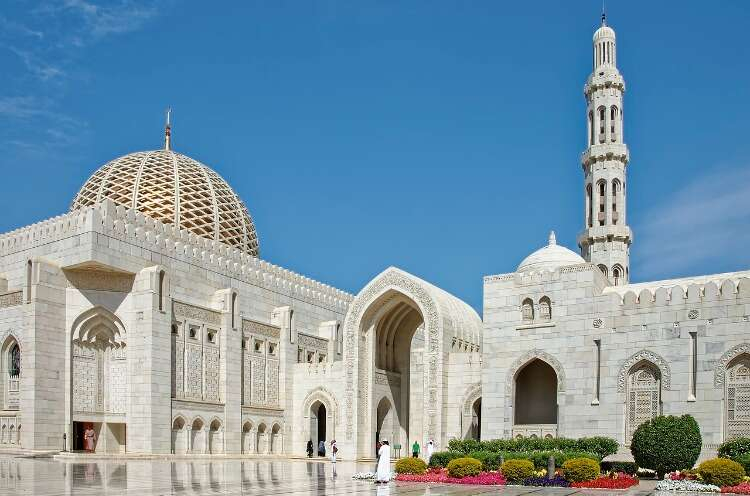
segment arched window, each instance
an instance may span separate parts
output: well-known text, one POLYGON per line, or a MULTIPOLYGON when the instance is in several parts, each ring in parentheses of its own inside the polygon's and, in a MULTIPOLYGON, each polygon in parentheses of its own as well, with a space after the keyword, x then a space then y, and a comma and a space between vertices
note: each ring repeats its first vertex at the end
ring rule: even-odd
POLYGON ((650 362, 644 361, 633 366, 628 374, 627 393, 627 438, 628 444, 638 426, 647 421, 659 415, 661 410, 661 399, 660 395, 661 377, 658 368, 650 362))
POLYGON ((533 301, 529 298, 523 300, 521 311, 522 309, 522 317, 523 321, 530 322, 534 320, 534 308, 533 301))
POLYGON ((587 215, 587 223, 588 227, 593 227, 593 205, 592 190, 592 186, 590 183, 586 188, 587 215))
POLYGON ((619 215, 617 210, 618 196, 620 195, 621 191, 620 185, 619 181, 616 179, 612 181, 611 197, 612 205, 612 221, 616 226, 619 215))
POLYGON ((750 436, 750 356, 743 354, 733 360, 729 365, 727 369, 726 380, 726 390, 725 394, 726 400, 726 427, 727 439, 750 436))
POLYGON ((598 110, 599 114, 599 142, 604 144, 605 140, 605 124, 606 114, 605 107, 601 106, 598 110))
POLYGON ((8 354, 8 373, 11 378, 17 378, 20 376, 21 366, 21 357, 20 348, 16 342, 10 347, 8 354))
POLYGON ((598 182, 598 193, 599 197, 598 201, 599 205, 598 213, 599 221, 599 225, 602 226, 605 224, 605 214, 606 188, 606 182, 603 180, 598 182))
POLYGON ((235 318, 237 296, 237 295, 238 294, 233 292, 231 298, 231 327, 234 328, 236 327, 235 318))
POLYGON ((616 124, 618 120, 618 108, 615 106, 610 106, 610 134, 612 143, 617 141, 616 130, 616 124))
POLYGON ((613 284, 616 286, 622 284, 623 271, 621 267, 619 265, 615 265, 612 270, 613 278, 613 284))
POLYGON ((589 111, 588 116, 589 139, 589 146, 594 144, 595 142, 594 134, 595 130, 593 119, 593 111, 589 111))
POLYGON ((605 278, 608 277, 608 270, 606 266, 601 264, 597 266, 598 267, 602 273, 605 277, 605 278))
POLYGON ((545 296, 540 299, 539 304, 540 318, 547 321, 551 320, 551 303, 550 299, 546 296, 545 296))

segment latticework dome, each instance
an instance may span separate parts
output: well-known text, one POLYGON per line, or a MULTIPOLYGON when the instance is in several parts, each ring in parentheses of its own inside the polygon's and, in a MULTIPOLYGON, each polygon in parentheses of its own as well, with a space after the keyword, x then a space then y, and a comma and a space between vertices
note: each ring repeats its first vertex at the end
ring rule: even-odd
POLYGON ((71 210, 89 206, 108 198, 117 204, 137 210, 152 218, 165 223, 172 223, 197 235, 228 244, 254 256, 259 256, 259 245, 254 225, 245 205, 224 179, 207 166, 184 155, 166 149, 153 151, 132 153, 110 161, 95 172, 84 184, 72 202, 71 210))

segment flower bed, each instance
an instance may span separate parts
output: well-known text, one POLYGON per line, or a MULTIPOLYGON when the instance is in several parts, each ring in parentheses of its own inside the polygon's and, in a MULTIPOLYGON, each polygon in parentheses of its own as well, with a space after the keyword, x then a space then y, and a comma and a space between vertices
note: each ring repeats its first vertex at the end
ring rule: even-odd
POLYGON ((528 486, 556 487, 569 487, 570 483, 561 475, 556 475, 551 479, 546 476, 531 477, 524 480, 523 485, 528 486))
POLYGON ((637 485, 640 481, 636 478, 624 473, 616 473, 609 476, 601 476, 593 480, 588 481, 571 483, 571 487, 580 488, 618 489, 625 489, 637 485))
POLYGON ((750 482, 743 482, 738 485, 734 486, 726 486, 721 488, 721 492, 723 493, 746 494, 750 495, 750 482))
POLYGON ((721 488, 717 486, 703 483, 695 480, 686 479, 678 480, 666 479, 659 482, 655 487, 656 491, 680 491, 703 492, 721 492, 721 488))
POLYGON ((426 473, 420 475, 412 474, 400 474, 395 477, 397 481, 437 483, 467 484, 476 485, 504 485, 506 481, 502 474, 498 472, 483 472, 474 476, 467 476, 460 478, 450 477, 445 469, 429 469, 426 473))

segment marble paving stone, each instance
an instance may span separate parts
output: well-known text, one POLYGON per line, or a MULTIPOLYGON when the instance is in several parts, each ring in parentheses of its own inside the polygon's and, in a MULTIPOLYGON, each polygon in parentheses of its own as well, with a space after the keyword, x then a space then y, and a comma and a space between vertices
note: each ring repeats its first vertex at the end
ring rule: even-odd
MULTIPOLYGON (((196 459, 192 460, 105 460, 58 461, 50 458, 18 458, 0 455, 0 496, 96 496, 229 495, 258 496, 291 495, 296 496, 327 495, 339 496, 360 495, 389 496, 462 496, 498 494, 505 496, 535 495, 540 496, 603 496, 612 492, 601 490, 587 490, 567 488, 550 488, 449 485, 393 482, 385 485, 351 479, 354 472, 372 470, 371 464, 358 464, 351 462, 339 462, 335 466, 329 462, 294 460, 227 459, 223 460, 196 459)), ((630 491, 616 491, 621 495, 634 496, 659 495, 653 491, 654 482, 645 481, 630 491)))

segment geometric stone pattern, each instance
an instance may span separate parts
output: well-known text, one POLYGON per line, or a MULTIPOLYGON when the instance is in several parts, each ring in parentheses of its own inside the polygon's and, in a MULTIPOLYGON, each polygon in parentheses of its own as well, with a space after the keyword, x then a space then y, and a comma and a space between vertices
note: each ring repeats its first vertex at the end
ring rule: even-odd
POLYGON ((627 378, 630 373, 633 366, 643 361, 648 362, 659 368, 661 387, 666 390, 670 390, 671 378, 671 371, 669 366, 665 359, 664 359, 656 353, 648 350, 640 350, 632 355, 624 361, 620 368, 618 376, 618 391, 621 392, 625 391, 627 378))

